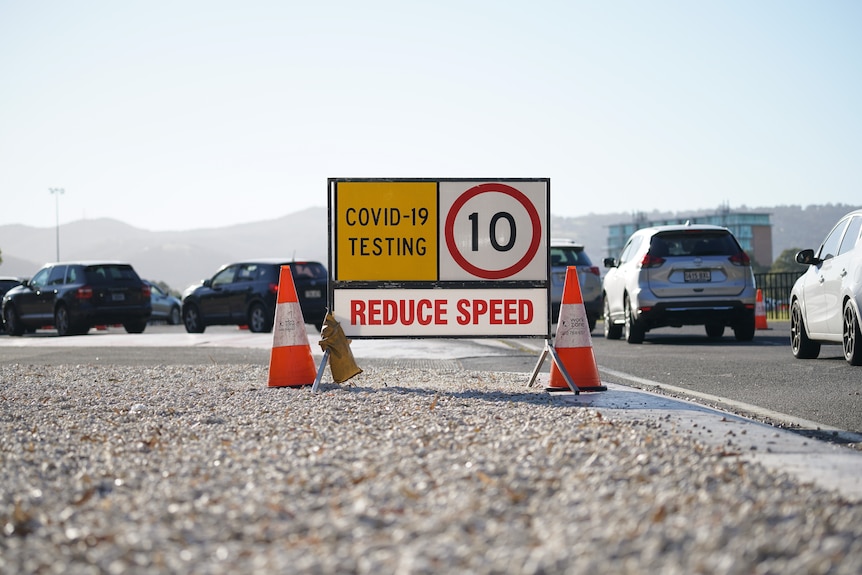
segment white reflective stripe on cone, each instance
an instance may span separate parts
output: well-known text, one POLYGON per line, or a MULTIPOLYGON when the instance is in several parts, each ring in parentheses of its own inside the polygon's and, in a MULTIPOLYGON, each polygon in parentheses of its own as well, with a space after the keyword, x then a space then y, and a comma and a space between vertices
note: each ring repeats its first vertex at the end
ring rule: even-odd
POLYGON ((559 316, 561 319, 557 326, 556 335, 554 345, 557 349, 564 348, 592 347, 589 325, 584 305, 581 303, 576 304, 562 304, 559 316))
POLYGON ((275 315, 275 324, 273 328, 273 347, 278 347, 302 345, 308 345, 308 339, 303 316, 298 302, 277 303, 275 315))

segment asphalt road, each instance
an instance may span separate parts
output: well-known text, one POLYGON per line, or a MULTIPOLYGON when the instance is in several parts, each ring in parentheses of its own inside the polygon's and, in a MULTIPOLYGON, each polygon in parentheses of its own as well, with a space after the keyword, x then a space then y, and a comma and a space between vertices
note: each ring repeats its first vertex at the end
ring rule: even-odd
MULTIPOLYGON (((649 332, 643 345, 604 340, 600 323, 592 337, 594 354, 603 380, 681 396, 785 427, 803 427, 815 435, 834 436, 834 429, 862 434, 862 368, 849 366, 843 359, 840 346, 824 346, 818 360, 795 360, 789 350, 789 323, 773 321, 767 330, 758 330, 752 342, 736 342, 730 331, 722 338, 710 341, 701 327, 667 328, 649 332)), ((22 337, 0 336, 0 363, 61 365, 87 363, 132 365, 268 363, 271 350, 272 334, 254 334, 232 327, 210 327, 205 334, 186 334, 181 326, 152 325, 141 335, 126 334, 121 328, 90 332, 87 336, 60 338, 48 331, 22 337)), ((354 340, 351 348, 359 364, 398 365, 409 367, 437 366, 530 373, 537 363, 543 340, 428 340, 354 340)), ((315 359, 320 360, 319 334, 309 325, 309 339, 315 359)), ((546 360, 541 369, 547 373, 551 360, 546 360)))

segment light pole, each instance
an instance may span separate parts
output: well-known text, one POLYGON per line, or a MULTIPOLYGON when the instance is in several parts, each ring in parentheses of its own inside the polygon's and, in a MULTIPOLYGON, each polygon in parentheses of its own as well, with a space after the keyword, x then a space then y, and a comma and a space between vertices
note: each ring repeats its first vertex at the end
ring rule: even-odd
POLYGON ((56 258, 59 263, 60 260, 60 250, 59 227, 59 195, 64 194, 65 190, 62 188, 49 188, 50 193, 55 196, 55 204, 56 226, 56 258))

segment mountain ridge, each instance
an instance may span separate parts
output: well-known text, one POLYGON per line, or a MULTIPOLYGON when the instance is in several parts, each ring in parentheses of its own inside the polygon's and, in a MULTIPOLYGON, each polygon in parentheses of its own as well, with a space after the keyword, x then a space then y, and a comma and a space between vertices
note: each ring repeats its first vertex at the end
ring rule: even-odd
MULTIPOLYGON (((223 264, 238 260, 259 257, 281 257, 328 262, 328 209, 323 207, 313 207, 276 218, 216 228, 204 228, 182 231, 150 231, 110 218, 78 220, 59 226, 61 260, 113 259, 130 262, 143 278, 165 283, 177 292, 210 276, 223 264)), ((845 213, 862 207, 843 204, 825 204, 802 207, 797 205, 756 208, 740 207, 733 212, 770 213, 773 231, 773 259, 786 249, 817 247, 831 227, 845 213)), ((0 225, 0 275, 29 277, 45 263, 56 260, 57 242, 55 227, 38 228, 19 224, 0 225)), ((607 226, 632 221, 637 214, 616 212, 578 216, 551 216, 550 228, 552 237, 569 237, 581 242, 597 266, 606 254, 607 226)), ((716 210, 673 212, 655 210, 641 215, 648 219, 679 218, 715 213, 716 210)))

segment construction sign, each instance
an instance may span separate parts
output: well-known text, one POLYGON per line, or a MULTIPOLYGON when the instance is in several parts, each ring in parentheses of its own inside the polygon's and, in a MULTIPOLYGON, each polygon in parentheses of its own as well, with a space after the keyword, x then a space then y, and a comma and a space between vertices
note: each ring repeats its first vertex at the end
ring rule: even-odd
POLYGON ((329 230, 330 308, 348 338, 420 337, 549 337, 551 325, 549 314, 549 179, 329 179, 329 230))

